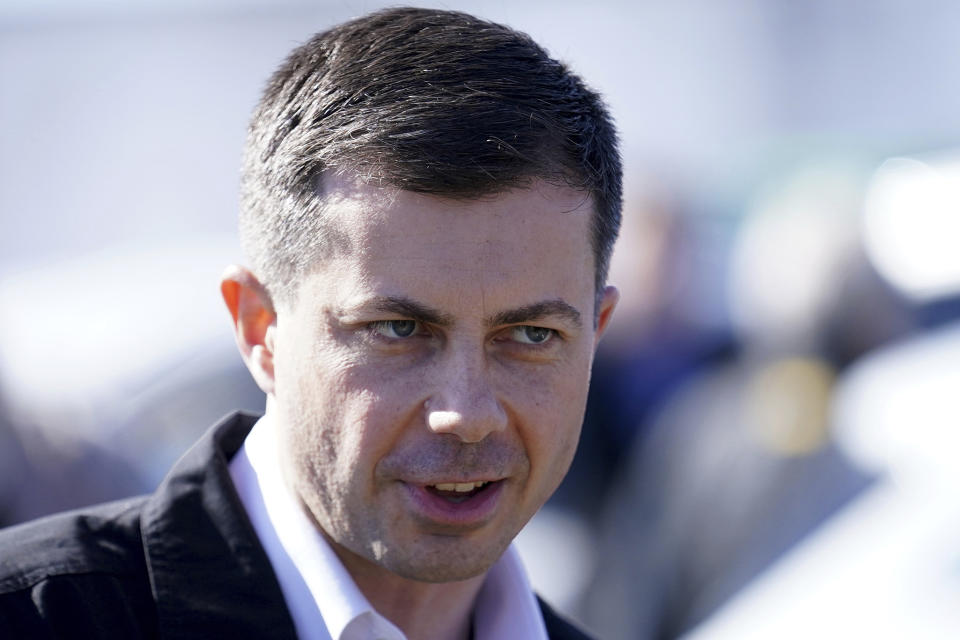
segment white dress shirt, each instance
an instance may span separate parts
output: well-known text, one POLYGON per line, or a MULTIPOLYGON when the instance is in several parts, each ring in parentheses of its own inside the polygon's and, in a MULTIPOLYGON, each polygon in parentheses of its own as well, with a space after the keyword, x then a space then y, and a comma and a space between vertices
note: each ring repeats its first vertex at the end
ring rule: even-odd
MULTIPOLYGON (((406 640, 404 634, 371 606, 330 546, 298 504, 282 479, 275 436, 267 417, 259 420, 230 464, 230 473, 241 500, 275 572, 299 637, 304 640, 406 640)), ((511 546, 488 572, 476 602, 473 619, 475 640, 548 640, 542 615, 517 552, 511 546)))

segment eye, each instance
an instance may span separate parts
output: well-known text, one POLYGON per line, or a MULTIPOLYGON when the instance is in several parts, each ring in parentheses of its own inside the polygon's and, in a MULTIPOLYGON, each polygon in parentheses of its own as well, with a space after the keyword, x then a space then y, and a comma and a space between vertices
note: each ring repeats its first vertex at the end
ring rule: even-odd
POLYGON ((548 341, 555 336, 556 332, 552 329, 528 325, 523 325, 510 328, 511 338, 517 342, 524 344, 542 344, 548 341))
POLYGON ((374 322, 369 325, 372 330, 386 338, 397 339, 409 338, 417 332, 418 324, 416 320, 388 320, 374 322))

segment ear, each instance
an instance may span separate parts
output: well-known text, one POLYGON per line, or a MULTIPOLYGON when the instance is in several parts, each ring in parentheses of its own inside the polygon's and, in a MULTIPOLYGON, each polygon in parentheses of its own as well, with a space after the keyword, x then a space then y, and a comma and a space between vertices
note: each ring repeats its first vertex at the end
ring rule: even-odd
POLYGON ((595 334, 594 349, 599 343, 600 339, 608 327, 615 307, 620 297, 619 290, 613 286, 606 286, 603 292, 600 304, 597 313, 597 328, 595 334))
POLYGON ((274 338, 276 327, 276 313, 271 299, 266 289, 249 270, 241 266, 231 265, 223 274, 221 282, 221 291, 227 307, 232 317, 236 341, 243 360, 259 387, 268 395, 272 395, 274 390, 274 338))

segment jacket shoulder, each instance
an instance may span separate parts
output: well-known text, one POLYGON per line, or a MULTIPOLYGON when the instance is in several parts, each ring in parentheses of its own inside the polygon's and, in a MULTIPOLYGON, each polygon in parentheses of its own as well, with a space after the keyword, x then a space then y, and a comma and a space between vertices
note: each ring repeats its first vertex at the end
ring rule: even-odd
POLYGON ((140 538, 140 514, 143 498, 135 498, 51 516, 0 530, 0 637, 29 637, 41 629, 58 637, 139 637, 145 635, 144 629, 152 627, 154 617, 150 586, 140 538))
POLYGON ((121 574, 135 572, 144 567, 139 530, 139 516, 143 498, 133 498, 89 508, 53 515, 0 530, 0 594, 24 588, 43 579, 59 575, 90 573, 121 574))

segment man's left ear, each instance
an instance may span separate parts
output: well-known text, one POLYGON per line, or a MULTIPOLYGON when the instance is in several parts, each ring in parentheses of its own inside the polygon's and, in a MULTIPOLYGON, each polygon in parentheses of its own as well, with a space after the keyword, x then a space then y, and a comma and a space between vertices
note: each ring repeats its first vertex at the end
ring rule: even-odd
POLYGON ((600 339, 608 326, 614 310, 620 297, 619 291, 616 287, 608 285, 604 289, 597 311, 597 328, 595 334, 595 341, 594 348, 598 345, 600 339))
POLYGON ((271 395, 274 391, 275 378, 274 373, 274 337, 276 329, 276 313, 271 299, 266 289, 253 273, 241 266, 231 265, 223 274, 221 282, 221 292, 227 307, 231 314, 236 342, 244 362, 258 385, 266 394, 271 395))

